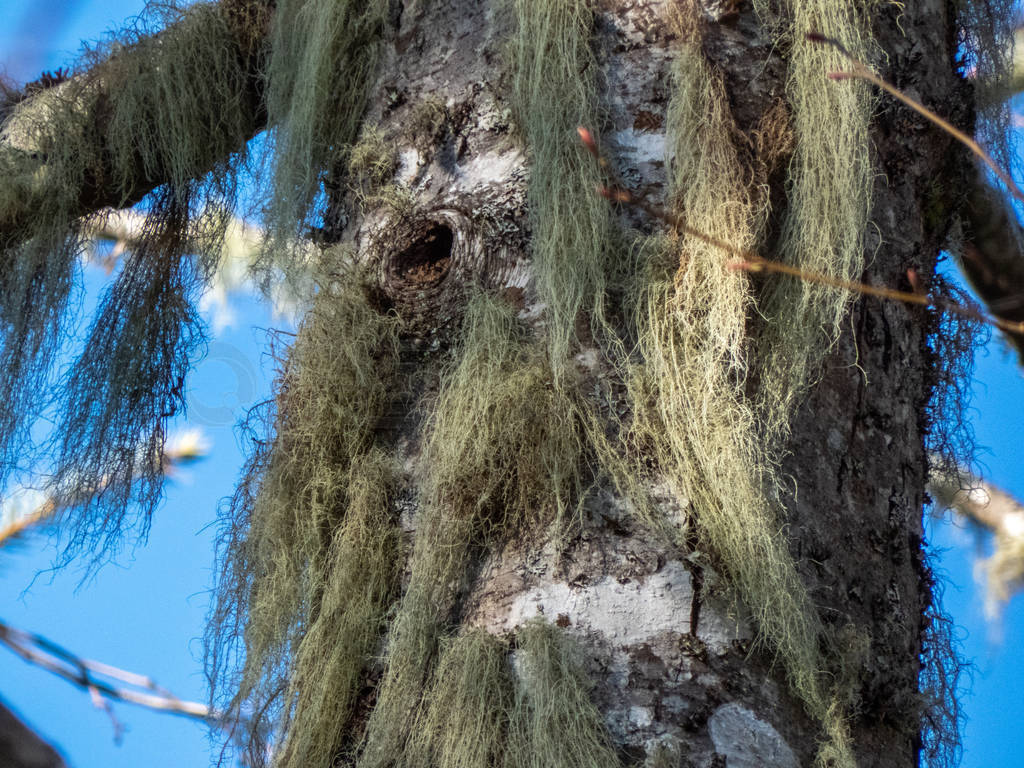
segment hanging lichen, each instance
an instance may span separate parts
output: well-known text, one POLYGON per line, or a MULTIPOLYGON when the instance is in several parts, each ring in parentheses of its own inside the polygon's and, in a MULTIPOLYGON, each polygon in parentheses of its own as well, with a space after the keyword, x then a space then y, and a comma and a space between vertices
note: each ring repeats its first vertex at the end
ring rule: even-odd
POLYGON ((419 713, 409 729, 410 735, 402 762, 403 768, 493 768, 501 764, 506 753, 510 713, 515 700, 508 644, 482 630, 471 630, 452 638, 443 640, 439 652, 439 659, 423 698, 419 713))
MULTIPOLYGON (((837 86, 825 74, 843 70, 847 63, 835 49, 807 41, 803 35, 812 30, 840 41, 854 56, 866 61, 870 53, 863 7, 850 0, 791 0, 786 6, 788 24, 781 41, 790 48, 787 95, 791 108, 795 142, 787 189, 787 205, 777 256, 807 271, 849 281, 859 279, 864 267, 865 234, 868 229, 873 181, 868 134, 873 99, 866 84, 855 80, 837 86)), ((758 344, 759 388, 759 415, 769 442, 786 439, 789 418, 809 382, 815 378, 823 355, 838 336, 852 296, 845 292, 790 277, 770 280, 758 300, 758 311, 767 319, 758 344)))
POLYGON ((67 553, 88 550, 95 559, 120 546, 126 516, 139 513, 147 520, 162 492, 164 424, 183 406, 186 376, 204 339, 196 304, 204 275, 200 267, 181 253, 187 214, 176 222, 173 210, 181 205, 174 197, 154 203, 163 209, 147 218, 145 226, 158 228, 143 234, 141 246, 130 255, 99 308, 83 350, 60 389, 65 403, 58 427, 57 467, 50 494, 61 501, 61 533, 67 553))
POLYGON ((283 768, 303 768, 351 750, 357 733, 353 728, 353 716, 365 683, 366 667, 375 654, 383 632, 388 610, 397 595, 403 555, 398 527, 389 503, 391 460, 378 452, 360 458, 348 480, 349 505, 343 523, 335 529, 323 572, 313 578, 322 592, 316 612, 312 615, 295 656, 284 699, 291 708, 289 721, 282 724, 280 757, 274 764, 283 768))
POLYGON ((136 28, 118 33, 110 43, 84 55, 79 72, 11 108, 2 128, 0 218, 25 209, 27 199, 34 215, 7 228, 9 240, 3 244, 0 301, 0 482, 8 479, 12 470, 37 470, 40 464, 57 477, 56 500, 70 524, 64 557, 89 546, 96 561, 117 547, 120 530, 141 520, 140 536, 161 493, 162 453, 166 422, 184 407, 183 377, 201 335, 191 303, 210 266, 190 256, 197 241, 212 242, 223 232, 216 227, 190 228, 190 218, 209 203, 230 204, 235 192, 234 179, 253 125, 250 111, 241 102, 247 78, 237 40, 220 7, 202 2, 183 10, 163 5, 136 28), (137 251, 102 303, 87 348, 63 378, 55 397, 43 399, 52 388, 52 365, 63 344, 62 325, 74 319, 67 303, 85 241, 79 207, 82 190, 102 188, 108 199, 128 206, 153 179, 165 182, 141 207, 148 216, 137 251), (56 440, 54 454, 35 455, 29 432, 44 405, 55 409, 66 431, 56 440), (155 26, 163 29, 158 38, 149 34, 155 26))
POLYGON ((359 678, 373 652, 398 583, 401 565, 396 521, 388 505, 389 463, 374 447, 376 433, 389 406, 398 365, 397 320, 378 314, 360 290, 358 276, 347 275, 344 288, 325 287, 299 332, 277 386, 276 417, 271 443, 261 440, 226 515, 219 551, 221 563, 217 597, 207 633, 207 666, 213 689, 230 699, 228 709, 249 718, 249 739, 258 754, 261 738, 271 729, 284 744, 280 765, 304 765, 309 754, 324 755, 342 747, 337 741, 359 690, 359 678))
POLYGON ((323 210, 321 185, 341 168, 345 148, 355 143, 370 92, 388 16, 388 3, 381 0, 337 0, 331 3, 314 0, 280 0, 275 12, 267 74, 266 106, 272 139, 273 177, 271 195, 265 217, 269 230, 285 244, 296 238, 308 236, 310 227, 317 226, 323 210))
POLYGON ((474 628, 440 642, 439 657, 416 716, 408 725, 409 737, 402 755, 394 761, 405 768, 616 768, 620 767, 600 713, 591 699, 591 685, 571 636, 540 619, 521 625, 511 642, 474 628))
POLYGON ((1003 169, 1016 169, 1021 165, 1015 155, 1010 106, 1008 95, 1013 93, 1010 87, 1013 75, 1014 38, 1019 16, 1019 5, 1013 0, 963 0, 955 5, 958 36, 958 52, 965 76, 969 76, 975 88, 975 104, 977 111, 976 137, 1003 169))
POLYGON ((588 320, 597 328, 603 325, 606 312, 608 261, 613 249, 610 207, 593 192, 601 176, 575 136, 580 124, 596 130, 600 123, 597 90, 598 65, 591 47, 594 10, 590 0, 515 0, 514 7, 516 26, 509 55, 513 74, 513 104, 530 157, 529 203, 532 232, 533 268, 540 296, 547 306, 551 357, 557 373, 568 354, 580 320, 588 320))
MULTIPOLYGON (((778 468, 793 411, 831 339, 835 337, 848 300, 845 295, 794 281, 755 297, 746 276, 726 267, 730 255, 703 238, 680 234, 675 240, 650 243, 641 253, 637 285, 631 300, 637 344, 625 371, 635 409, 631 435, 652 452, 657 468, 686 506, 700 545, 707 548, 755 619, 760 636, 782 664, 793 691, 824 729, 826 738, 817 758, 821 765, 853 765, 844 716, 833 701, 826 680, 829 667, 820 649, 821 625, 781 530, 778 468), (749 320, 755 309, 767 320, 752 339, 749 320), (757 377, 749 375, 756 360, 757 377)), ((800 3, 792 10, 790 99, 795 145, 780 251, 805 269, 849 279, 860 271, 869 206, 870 168, 867 157, 868 102, 862 88, 837 94, 825 76, 828 59, 813 51, 796 30, 823 29, 860 51, 859 21, 854 11, 831 4, 800 3)), ((677 15, 675 23, 684 42, 674 64, 675 88, 668 115, 674 207, 692 228, 736 251, 756 250, 767 213, 765 196, 749 189, 750 174, 736 148, 739 133, 732 120, 722 78, 707 65, 699 46, 697 22, 677 15)), ((637 485, 609 451, 600 452, 622 489, 636 495, 637 485)), ((655 519, 648 522, 683 546, 682 533, 655 519)), ((642 503, 637 510, 647 516, 659 513, 642 503)))
POLYGON ((572 643, 564 633, 551 624, 539 620, 523 624, 517 633, 515 706, 510 718, 509 741, 502 765, 506 768, 616 768, 620 765, 599 712, 590 698, 591 684, 572 643))
POLYGON ((572 405, 561 388, 554 387, 547 365, 529 341, 510 307, 482 294, 472 299, 467 309, 458 362, 443 378, 443 386, 424 430, 426 435, 420 463, 424 469, 422 501, 411 565, 410 582, 389 633, 385 673, 367 729, 366 743, 359 764, 363 768, 392 765, 401 753, 409 733, 408 723, 418 705, 443 633, 456 622, 455 603, 465 587, 470 563, 490 543, 512 534, 565 519, 580 489, 580 470, 583 448, 572 405))

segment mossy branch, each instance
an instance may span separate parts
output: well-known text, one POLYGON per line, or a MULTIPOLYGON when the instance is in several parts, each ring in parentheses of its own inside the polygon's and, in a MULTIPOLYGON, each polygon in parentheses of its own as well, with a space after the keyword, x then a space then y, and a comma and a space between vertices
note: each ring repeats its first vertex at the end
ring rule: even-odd
MULTIPOLYGON (((260 60, 274 3, 270 0, 224 0, 216 5, 203 4, 203 12, 186 14, 181 21, 150 37, 121 48, 117 53, 51 88, 26 87, 21 94, 6 97, 9 105, 0 134, 0 157, 6 170, 0 190, 0 243, 13 246, 33 230, 33 222, 55 191, 46 182, 64 174, 50 172, 54 160, 44 145, 54 142, 73 143, 80 157, 94 159, 87 172, 77 177, 75 188, 59 190, 71 214, 81 216, 110 207, 121 208, 134 204, 156 187, 174 180, 175 168, 145 162, 145 147, 131 147, 141 135, 112 135, 111 128, 122 100, 137 98, 136 92, 125 88, 125 77, 144 80, 162 60, 152 53, 168 39, 186 48, 190 38, 202 39, 209 31, 208 11, 222 17, 232 39, 232 55, 245 65, 246 75, 238 84, 241 90, 219 92, 232 103, 223 103, 221 112, 233 114, 238 132, 229 146, 222 140, 223 122, 214 102, 206 105, 212 114, 199 116, 209 125, 209 137, 194 137, 194 143, 224 155, 210 160, 223 160, 264 127, 263 80, 260 74, 260 60), (54 122, 52 135, 39 135, 39 123, 65 110, 69 98, 74 100, 75 123, 54 122), (119 147, 118 140, 126 140, 130 144, 119 147), (59 134, 66 129, 73 135, 59 134)), ((196 178, 210 170, 210 166, 193 168, 196 178)))

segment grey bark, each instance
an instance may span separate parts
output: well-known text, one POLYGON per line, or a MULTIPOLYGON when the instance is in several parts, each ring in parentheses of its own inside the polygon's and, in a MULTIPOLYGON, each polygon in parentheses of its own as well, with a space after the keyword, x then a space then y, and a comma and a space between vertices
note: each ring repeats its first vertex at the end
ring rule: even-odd
MULTIPOLYGON (((608 490, 589 506, 589 524, 566 551, 550 541, 516 541, 483 562, 464 610, 464 622, 501 633, 538 614, 567 628, 584 647, 599 707, 624 759, 651 759, 661 745, 677 745, 681 766, 810 765, 820 734, 787 690, 781 669, 764 649, 751 649, 755 631, 704 558, 682 556, 653 541, 630 522, 624 501, 608 490)), ((861 709, 851 724, 859 766, 909 766, 918 763, 919 655, 931 585, 923 548, 922 515, 927 464, 925 444, 935 363, 926 341, 934 319, 927 311, 868 299, 855 304, 842 337, 793 423, 793 440, 784 466, 796 490, 787 505, 790 546, 827 627, 854 627, 872 637, 870 651, 859 663, 861 709)), ((400 178, 415 189, 418 215, 425 220, 489 218, 502 237, 477 248, 455 246, 446 281, 405 286, 387 260, 399 257, 411 230, 391 227, 387 215, 340 221, 339 235, 381 262, 382 286, 401 312, 419 317, 424 344, 443 346, 438 329, 456 314, 461 284, 475 278, 523 297, 523 316, 534 317, 522 208, 530 165, 509 122, 500 60, 508 23, 500 4, 441 0, 404 5, 398 32, 385 61, 369 120, 400 146, 400 178), (416 135, 417 114, 427 100, 444 101, 444 118, 431 136, 416 135)), ((908 267, 930 276, 957 200, 955 190, 971 169, 949 138, 901 106, 880 102, 872 134, 877 176, 867 282, 901 287, 908 267)), ((632 189, 659 200, 665 193, 665 117, 670 85, 668 69, 675 44, 664 22, 668 6, 657 0, 606 3, 599 17, 597 41, 605 67, 606 151, 632 189)), ((956 73, 952 8, 934 1, 878 8, 873 31, 886 56, 882 74, 961 124, 969 120, 970 89, 956 73)), ((705 54, 724 75, 734 117, 746 132, 784 91, 785 59, 748 3, 705 9, 705 54)), ((601 367, 599 350, 589 348, 578 357, 582 369, 601 367)), ((626 210, 622 218, 650 232, 660 225, 626 210)), ((479 232, 454 227, 467 243, 478 242, 479 232)), ((409 466, 415 467, 415 443, 408 444, 409 466)))
MULTIPOLYGON (((595 683, 594 696, 619 751, 630 760, 649 758, 664 744, 678 744, 680 766, 810 765, 820 733, 787 690, 781 668, 763 648, 751 648, 754 630, 705 557, 677 553, 649 538, 630 521, 625 502, 607 489, 589 504, 587 525, 566 550, 544 540, 517 540, 482 563, 464 609, 464 621, 499 633, 539 613, 566 628, 579 640, 595 683)), ((925 446, 935 362, 926 340, 934 319, 923 309, 865 299, 853 306, 847 326, 795 420, 785 468, 797 490, 787 503, 789 544, 827 626, 853 626, 872 637, 871 648, 856 670, 862 707, 851 724, 859 766, 911 766, 918 762, 917 675, 930 588, 921 522, 927 466, 925 446)), ((397 223, 384 209, 363 217, 338 206, 329 222, 335 238, 351 242, 377 263, 382 292, 415 331, 419 348, 441 349, 469 281, 481 281, 521 300, 524 317, 535 318, 524 207, 529 164, 510 117, 502 59, 510 19, 501 1, 437 0, 395 4, 396 33, 387 46, 368 119, 400 148, 399 178, 416 192, 415 216, 397 223), (435 222, 448 224, 456 234, 443 279, 409 284, 396 258, 435 222), (416 119, 442 103, 439 121, 416 119)), ((881 101, 873 127, 876 177, 868 282, 900 287, 908 268, 929 276, 971 168, 950 138, 901 106, 881 101)), ((665 112, 670 95, 668 69, 677 42, 668 33, 662 0, 610 0, 602 5, 596 40, 605 69, 604 100, 608 106, 607 149, 627 183, 656 200, 665 195, 665 112)), ((970 89, 956 73, 953 7, 942 0, 875 6, 874 27, 886 77, 962 126, 971 122, 970 89)), ((743 1, 705 8, 705 55, 724 75, 735 120, 747 131, 784 91, 784 53, 772 44, 767 24, 743 1)), ((416 441, 402 439, 412 491, 417 454, 416 441)), ((599 350, 586 348, 578 359, 584 372, 601 367, 599 350)), ((649 231, 661 225, 627 210, 623 219, 649 231)), ((83 209, 110 202, 83 192, 83 209)), ((398 419, 408 426, 416 416, 409 411, 398 419)), ((0 235, 17 226, 0 220, 0 235)))

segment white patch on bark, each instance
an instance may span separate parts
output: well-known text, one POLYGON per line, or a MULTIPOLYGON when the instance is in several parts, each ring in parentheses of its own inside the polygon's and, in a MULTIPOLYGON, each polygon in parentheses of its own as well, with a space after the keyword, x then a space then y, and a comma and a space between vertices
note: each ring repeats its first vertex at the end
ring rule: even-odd
POLYGON ((516 170, 524 168, 526 162, 525 157, 520 149, 508 149, 500 152, 491 152, 474 156, 465 164, 458 166, 453 184, 453 188, 470 192, 477 191, 481 188, 493 183, 507 183, 516 170))
POLYGON ((644 642, 666 631, 685 632, 689 629, 691 603, 693 594, 690 574, 680 562, 669 562, 659 571, 642 580, 633 580, 623 583, 610 576, 584 588, 555 583, 538 586, 520 595, 512 602, 502 623, 503 629, 510 630, 539 614, 554 622, 561 618, 576 630, 595 631, 617 644, 628 645, 644 642))
POLYGON ((415 179, 419 171, 422 160, 420 153, 414 148, 407 148, 400 151, 399 156, 399 167, 396 177, 400 183, 407 186, 411 184, 415 179))
POLYGON ((636 165, 643 163, 660 163, 664 161, 666 156, 666 138, 664 133, 644 132, 630 128, 615 132, 612 136, 612 140, 617 144, 619 152, 626 155, 626 161, 636 165))
POLYGON ((752 711, 735 702, 731 702, 718 708, 709 719, 709 732, 716 751, 725 757, 728 768, 799 768, 798 760, 792 750, 777 731, 771 725, 757 717, 752 711))

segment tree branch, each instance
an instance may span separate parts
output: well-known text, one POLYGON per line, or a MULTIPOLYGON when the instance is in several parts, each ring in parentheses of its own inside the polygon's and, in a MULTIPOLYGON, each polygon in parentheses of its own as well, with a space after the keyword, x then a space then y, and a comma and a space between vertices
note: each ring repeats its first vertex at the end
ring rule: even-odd
MULTIPOLYGON (((125 77, 142 77, 156 66, 151 52, 170 38, 186 46, 190 38, 200 39, 209 23, 208 13, 218 13, 229 31, 233 54, 245 72, 243 92, 227 94, 233 111, 244 113, 244 141, 263 128, 266 120, 260 62, 275 0, 222 0, 218 4, 201 5, 186 12, 180 22, 148 38, 144 38, 113 53, 108 59, 64 82, 46 88, 33 84, 16 96, 0 131, 0 154, 6 170, 17 169, 2 179, 4 204, 0 211, 0 243, 15 244, 22 238, 52 190, 46 182, 54 175, 45 148, 39 147, 39 125, 57 111, 57 103, 71 101, 77 117, 73 139, 78 145, 78 153, 94 160, 77 189, 60 191, 71 198, 70 213, 80 217, 109 207, 118 208, 129 207, 158 186, 172 181, 172 169, 143 162, 143 152, 137 147, 125 147, 123 137, 110 137, 106 129, 110 116, 117 111, 125 77), (130 157, 135 162, 131 174, 114 168, 114 158, 130 157)), ((207 146, 230 152, 242 149, 241 145, 229 148, 220 147, 218 114, 207 116, 210 134, 207 146)), ((41 137, 60 142, 62 136, 41 137)), ((204 137, 195 137, 200 147, 204 137)))
POLYGON ((974 524, 994 534, 994 550, 992 556, 978 563, 987 580, 986 612, 991 616, 997 615, 999 605, 1009 600, 1010 596, 1024 585, 1024 505, 1004 490, 964 472, 953 475, 933 476, 927 489, 939 505, 953 510, 974 524))
POLYGON ((116 667, 82 658, 61 646, 41 636, 12 627, 0 620, 0 642, 26 661, 55 674, 90 693, 95 705, 110 713, 116 729, 120 728, 105 699, 121 700, 151 709, 184 716, 215 724, 220 722, 221 716, 202 703, 181 700, 146 676, 122 670, 116 667))

